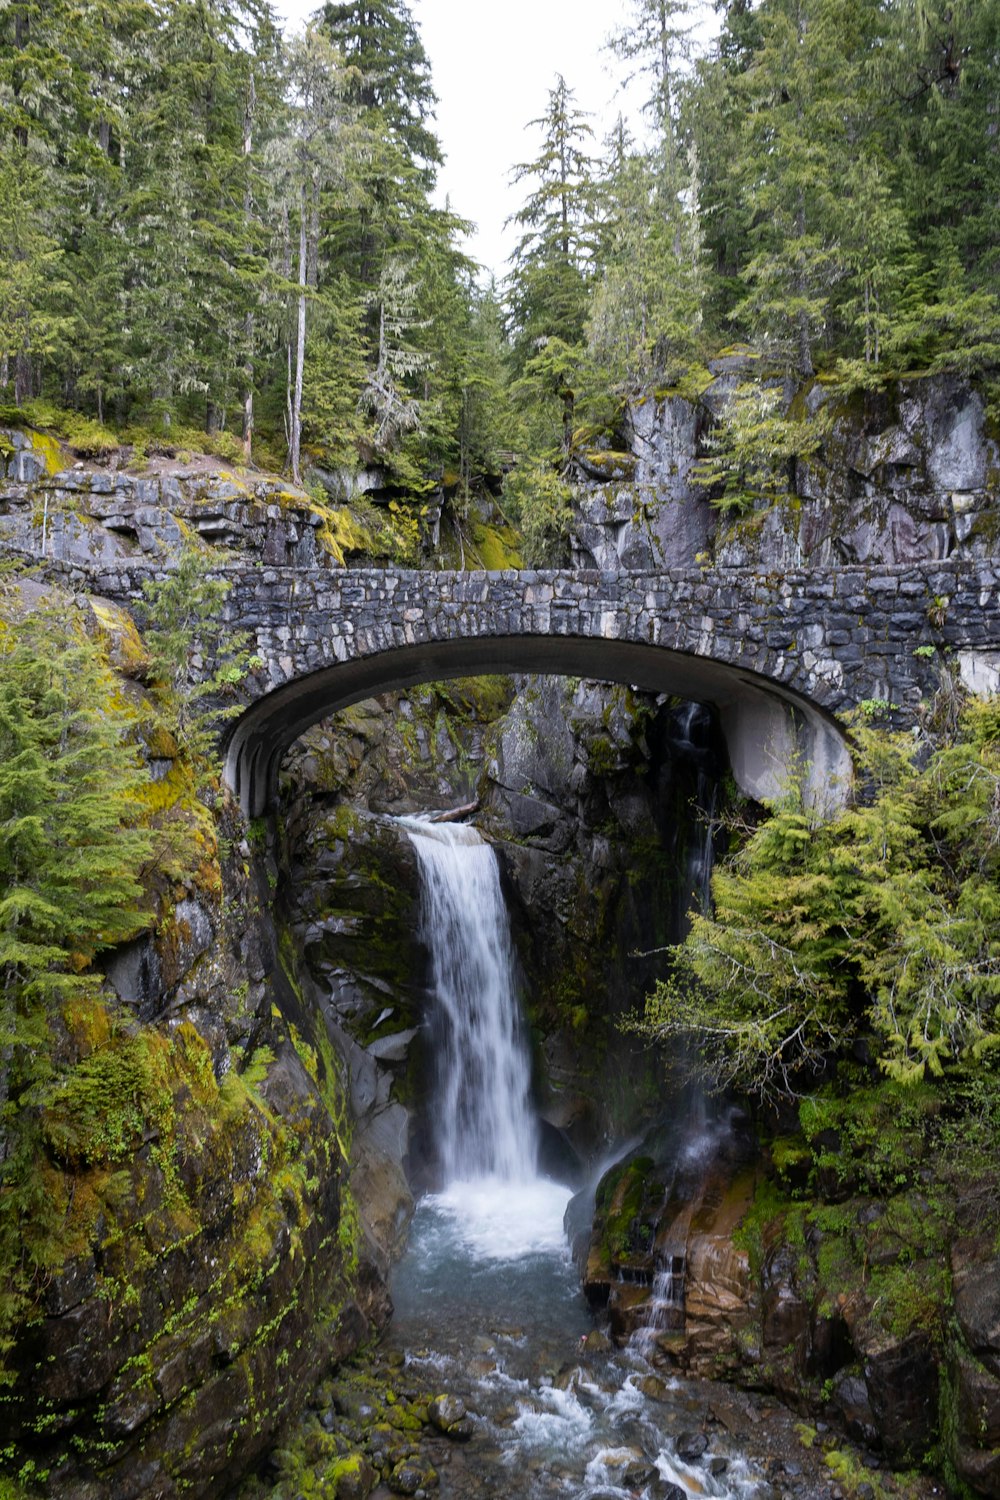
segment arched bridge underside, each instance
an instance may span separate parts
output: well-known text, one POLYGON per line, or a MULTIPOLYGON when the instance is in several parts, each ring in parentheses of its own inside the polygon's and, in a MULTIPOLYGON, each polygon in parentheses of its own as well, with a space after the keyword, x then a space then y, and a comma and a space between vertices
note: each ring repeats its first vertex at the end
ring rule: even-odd
POLYGON ((898 722, 910 721, 939 683, 942 657, 949 654, 975 690, 996 690, 1000 655, 1000 566, 942 563, 917 567, 807 571, 764 576, 742 569, 638 575, 574 572, 435 573, 376 570, 311 571, 223 568, 232 588, 224 610, 227 624, 249 633, 262 664, 245 684, 251 703, 226 731, 225 779, 252 816, 264 811, 274 795, 280 763, 292 742, 318 719, 376 693, 431 680, 483 673, 551 673, 604 679, 706 703, 717 709, 737 782, 758 799, 776 795, 796 764, 802 768, 814 797, 827 806, 842 799, 851 776, 845 724, 851 712, 864 702, 890 706, 898 722))

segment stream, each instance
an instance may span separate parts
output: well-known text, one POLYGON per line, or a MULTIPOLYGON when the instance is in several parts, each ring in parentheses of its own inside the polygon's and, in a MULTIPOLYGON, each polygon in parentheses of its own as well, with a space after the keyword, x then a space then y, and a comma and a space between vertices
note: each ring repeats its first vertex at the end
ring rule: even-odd
POLYGON ((494 853, 473 828, 403 821, 417 854, 422 878, 422 931, 431 956, 432 1030, 437 1070, 433 1129, 442 1187, 420 1201, 411 1228, 410 1246, 392 1281, 395 1314, 383 1348, 403 1376, 459 1397, 470 1413, 473 1441, 440 1444, 434 1461, 444 1497, 515 1495, 529 1500, 625 1495, 676 1500, 687 1494, 738 1498, 752 1494, 760 1477, 718 1420, 710 1427, 703 1389, 660 1377, 637 1348, 619 1353, 595 1329, 569 1251, 562 1220, 573 1189, 536 1174, 537 1132, 529 1104, 530 1063, 519 1010, 512 943, 494 853))
MULTIPOLYGON (((594 1325, 563 1223, 575 1188, 538 1172, 538 1123, 532 1108, 530 1055, 518 994, 517 969, 494 851, 472 827, 398 819, 413 843, 421 873, 421 927, 430 962, 429 1032, 434 1071, 428 1157, 432 1189, 416 1205, 407 1251, 392 1275, 394 1315, 378 1346, 337 1367, 321 1382, 286 1446, 272 1451, 262 1472, 239 1489, 241 1500, 304 1500, 315 1494, 346 1500, 387 1500, 399 1494, 455 1500, 779 1500, 883 1500, 937 1493, 909 1478, 902 1489, 871 1454, 861 1469, 823 1422, 807 1425, 773 1398, 710 1381, 681 1378, 665 1365, 657 1338, 677 1314, 674 1262, 666 1259, 653 1277, 647 1322, 620 1348, 594 1325)), ((679 1101, 672 1128, 678 1170, 701 1160, 728 1126, 679 1101)), ((590 1191, 611 1162, 593 1164, 590 1191)))
POLYGON ((704 1388, 658 1377, 638 1351, 612 1351, 593 1326, 563 1234, 562 1217, 570 1190, 545 1180, 517 1183, 489 1181, 456 1185, 421 1202, 413 1223, 410 1248, 393 1281, 394 1317, 384 1347, 402 1357, 403 1372, 461 1397, 473 1415, 474 1439, 467 1444, 448 1444, 436 1456, 442 1497, 517 1496, 529 1500, 569 1497, 640 1496, 679 1500, 680 1494, 737 1497, 753 1495, 761 1472, 750 1465, 720 1421, 702 1431, 708 1417, 704 1388))

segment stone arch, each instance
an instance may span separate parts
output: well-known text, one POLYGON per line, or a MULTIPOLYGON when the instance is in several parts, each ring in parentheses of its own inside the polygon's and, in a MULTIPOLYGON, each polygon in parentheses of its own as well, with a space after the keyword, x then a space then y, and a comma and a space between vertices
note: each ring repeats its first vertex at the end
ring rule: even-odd
POLYGON ((224 778, 250 817, 262 814, 274 798, 280 765, 289 747, 306 729, 328 715, 378 693, 461 676, 522 673, 588 677, 703 703, 717 710, 736 782, 747 794, 761 800, 776 796, 796 767, 803 773, 809 798, 826 811, 843 804, 852 777, 847 735, 830 712, 787 686, 743 666, 642 641, 564 633, 519 633, 456 636, 364 651, 356 639, 354 654, 345 660, 298 675, 264 693, 229 726, 225 739, 224 778))

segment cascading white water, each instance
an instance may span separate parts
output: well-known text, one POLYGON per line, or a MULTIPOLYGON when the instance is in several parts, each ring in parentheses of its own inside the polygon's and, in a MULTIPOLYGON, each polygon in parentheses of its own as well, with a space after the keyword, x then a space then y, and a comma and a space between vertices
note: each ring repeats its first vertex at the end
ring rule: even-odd
POLYGON ((536 1121, 530 1103, 530 1061, 519 1023, 512 942, 494 852, 473 827, 460 824, 433 824, 414 819, 402 820, 416 851, 422 879, 422 936, 430 952, 435 1003, 442 1033, 438 1043, 439 1086, 435 1109, 436 1142, 446 1183, 487 1179, 526 1183, 535 1180, 538 1146, 536 1121))

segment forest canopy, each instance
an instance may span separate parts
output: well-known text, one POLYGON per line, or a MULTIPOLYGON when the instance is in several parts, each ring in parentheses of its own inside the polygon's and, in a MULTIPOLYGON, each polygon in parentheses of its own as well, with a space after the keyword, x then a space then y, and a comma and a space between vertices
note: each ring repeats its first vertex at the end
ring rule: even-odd
MULTIPOLYGON (((297 480, 310 464, 350 470, 376 460, 411 499, 446 475, 454 484, 510 472, 509 493, 541 552, 558 542, 573 446, 613 427, 630 393, 696 382, 704 362, 735 343, 759 358, 766 376, 870 386, 903 372, 952 370, 988 375, 1000 353, 997 94, 1000 0, 716 0, 718 36, 696 57, 688 0, 630 0, 627 22, 609 41, 624 76, 641 76, 648 91, 643 142, 623 122, 601 142, 559 73, 529 130, 533 153, 510 169, 524 196, 514 219, 521 236, 503 285, 484 283, 460 248, 463 221, 432 198, 441 155, 429 61, 405 0, 321 5, 302 34, 284 37, 268 0, 7 0, 0 13, 0 399, 45 413, 46 403, 86 419, 81 440, 99 448, 106 427, 142 446, 197 431, 227 457, 286 466, 297 480)), ((786 441, 767 421, 751 442, 786 441)))

